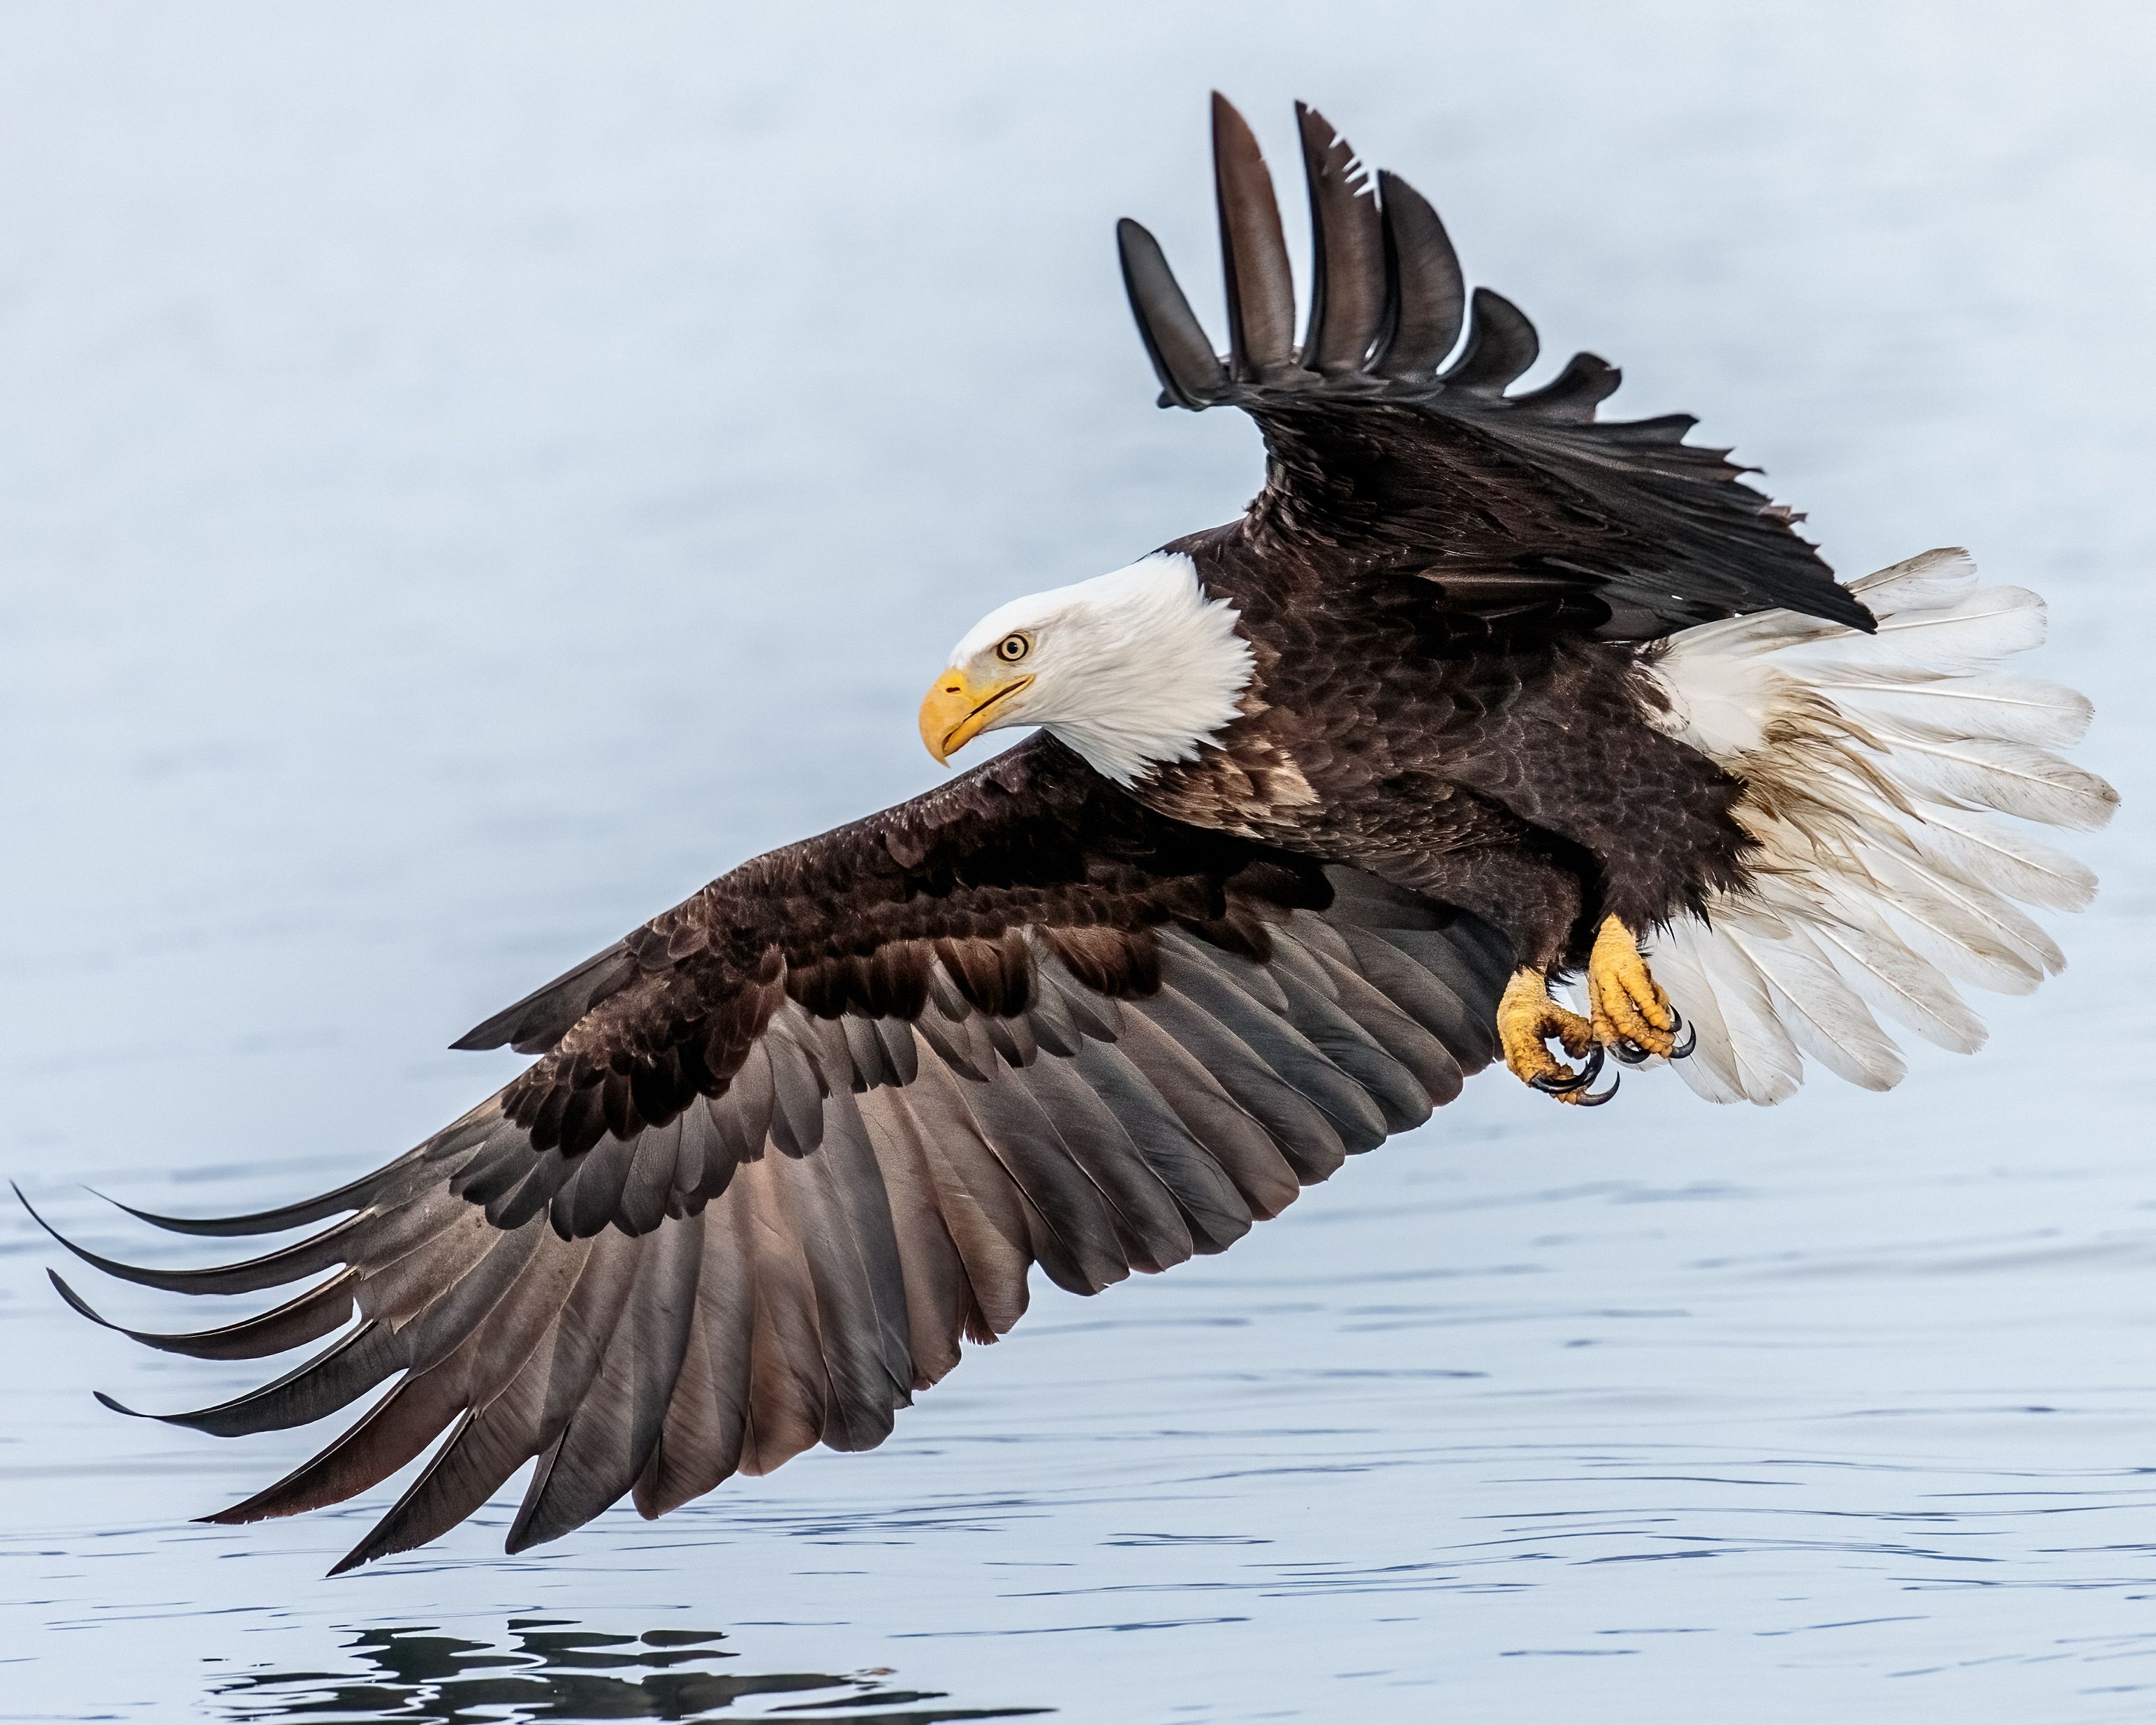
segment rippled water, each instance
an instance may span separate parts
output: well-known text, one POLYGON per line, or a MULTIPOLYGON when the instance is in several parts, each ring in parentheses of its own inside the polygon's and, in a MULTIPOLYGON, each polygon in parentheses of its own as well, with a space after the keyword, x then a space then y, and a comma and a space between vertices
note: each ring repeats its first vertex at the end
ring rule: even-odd
MULTIPOLYGON (((973 1718, 1055 1708, 1064 1719, 2143 1719, 2156 1710, 2156 1173, 2150 1133, 2152 381, 2152 34, 2125 8, 1344 8, 824 10, 788 24, 716 7, 14 8, 0 22, 0 1163, 90 1242, 179 1260, 80 1188, 164 1208, 232 1209, 336 1183, 460 1111, 514 1064, 439 1050, 467 1025, 742 856, 930 783, 911 709, 948 641, 998 597, 1091 573, 1237 506, 1256 470, 1245 424, 1159 414, 1116 286, 1108 223, 1127 212, 1156 226, 1208 305, 1203 91, 1221 83, 1286 154, 1287 99, 1308 95, 1440 203, 1473 274, 1517 295, 1558 351, 1589 343, 1625 362, 1636 412, 1688 407, 1771 473, 1847 571, 1950 540, 2055 601, 2051 671, 2097 697, 2089 758, 2125 790, 2098 907, 2064 930, 2075 968, 2035 999, 1997 1003, 1994 1048, 1970 1062, 1925 1054, 1888 1098, 1820 1086, 1779 1111, 1715 1111, 1652 1076, 1584 1118, 1494 1079, 1222 1257, 1082 1301, 1044 1290, 1027 1324, 924 1399, 881 1452, 808 1457, 651 1525, 619 1510, 562 1545, 501 1559, 507 1511, 352 1579, 318 1579, 384 1503, 241 1531, 192 1525, 311 1448, 300 1433, 231 1445, 105 1413, 90 1388, 154 1409, 202 1404, 245 1381, 240 1369, 150 1357, 70 1317, 43 1280, 54 1253, 18 1212, 0 1212, 0 1719, 973 1718)), ((117 1317, 169 1324, 172 1301, 100 1288, 117 1317)))

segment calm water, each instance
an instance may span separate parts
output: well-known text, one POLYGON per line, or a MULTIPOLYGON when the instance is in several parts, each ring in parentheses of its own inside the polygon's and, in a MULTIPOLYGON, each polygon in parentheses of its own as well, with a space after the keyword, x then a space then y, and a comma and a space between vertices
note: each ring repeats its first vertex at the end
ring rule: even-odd
MULTIPOLYGON (((1127 212, 1155 225, 1210 311, 1203 95, 1216 81, 1243 100, 1277 157, 1302 93, 1435 197, 1475 275, 1518 295, 1558 352, 1589 343, 1628 366, 1635 412, 1689 407, 1771 474, 1850 572, 1953 541, 2055 602, 2050 671, 2097 698, 2089 758, 2125 790, 2097 909, 2064 930, 2075 968, 2037 999, 1996 1004, 1994 1047, 1974 1061, 1925 1053, 1889 1098, 1820 1086, 1778 1111, 1712 1110, 1663 1074, 1583 1118, 1496 1079, 1220 1258, 1085 1303, 1045 1290, 1023 1328, 927 1397, 880 1453, 808 1458, 651 1525, 624 1511, 525 1560, 498 1556, 508 1511, 353 1579, 318 1579, 383 1505, 236 1532, 191 1525, 312 1447, 299 1433, 237 1446, 110 1416, 90 1389, 160 1409, 215 1399, 242 1371, 150 1357, 64 1313, 25 1219, 0 1209, 0 1718, 419 1719, 2143 1719, 2156 1712, 2156 1165, 2151 1141, 2156 423, 2155 37, 2125 8, 1086 8, 1083 24, 1017 23, 1007 10, 831 11, 790 27, 721 8, 23 6, 0 18, 0 1165, 91 1241, 160 1255, 81 1184, 162 1208, 230 1209, 336 1183, 461 1111, 515 1063, 441 1051, 466 1026, 735 860, 932 783, 911 714, 945 646, 997 598, 1096 572, 1239 505, 1256 471, 1245 423, 1161 414, 1119 298, 1108 225, 1127 212)), ((100 1287, 116 1316, 168 1325, 172 1301, 100 1287)))

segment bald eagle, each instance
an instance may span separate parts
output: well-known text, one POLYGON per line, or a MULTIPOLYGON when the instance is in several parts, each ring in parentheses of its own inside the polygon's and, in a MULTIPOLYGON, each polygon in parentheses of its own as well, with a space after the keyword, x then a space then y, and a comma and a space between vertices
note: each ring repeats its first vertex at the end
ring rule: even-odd
POLYGON ((1583 353, 1540 388, 1507 393, 1537 355, 1532 326, 1495 292, 1469 292, 1439 218, 1405 182, 1366 170, 1318 112, 1297 110, 1315 242, 1301 337, 1272 183, 1248 126, 1216 96, 1212 121, 1229 340, 1218 355, 1148 232, 1121 224, 1122 269, 1165 405, 1240 408, 1263 434, 1266 479, 1245 514, 1101 577, 1004 605, 963 636, 920 708, 921 736, 940 762, 991 730, 1031 728, 1019 745, 909 803, 745 863, 460 1040, 538 1056, 497 1095, 383 1168, 317 1199, 224 1220, 136 1215, 178 1234, 231 1239, 335 1222, 265 1255, 210 1269, 142 1268, 70 1248, 110 1276, 182 1294, 245 1294, 312 1281, 273 1311, 213 1330, 135 1339, 198 1358, 255 1358, 335 1337, 265 1388, 170 1421, 222 1435, 304 1425, 396 1383, 321 1455, 212 1521, 238 1523, 347 1500, 433 1450, 408 1489, 340 1568, 437 1538, 536 1460, 508 1550, 562 1536, 628 1493, 652 1517, 814 1446, 873 1447, 913 1395, 1019 1319, 1032 1266, 1080 1294, 1223 1248, 1357 1153, 1419 1124, 1493 1060, 1563 1104, 1604 1102, 1604 1060, 1669 1070, 1711 1101, 1780 1101, 1813 1063, 1877 1091, 1903 1074, 1891 1024, 1964 1052, 1984 1036, 1958 985, 2025 992, 2063 961, 2020 905, 2078 909, 2095 884, 2078 862, 1994 818, 2088 829, 2112 813, 2111 788, 2056 755, 2089 717, 2079 695, 1994 669, 2041 635, 2041 603, 1938 551, 1845 586, 1723 451, 1686 442, 1691 418, 1601 419, 1619 373, 1583 353))

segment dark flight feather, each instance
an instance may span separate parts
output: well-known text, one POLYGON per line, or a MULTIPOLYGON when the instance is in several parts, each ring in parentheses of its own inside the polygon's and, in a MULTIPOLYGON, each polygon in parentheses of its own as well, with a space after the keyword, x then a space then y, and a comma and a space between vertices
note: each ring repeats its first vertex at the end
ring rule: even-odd
POLYGON ((1297 371, 1293 347, 1294 295, 1291 272, 1273 184, 1255 138, 1240 114, 1215 91, 1212 100, 1213 139, 1216 167, 1216 198, 1228 305, 1231 373, 1240 382, 1266 382, 1297 371))
POLYGON ((1348 144, 1317 110, 1296 104, 1309 196, 1314 245, 1307 327, 1301 357, 1304 367, 1329 377, 1361 370, 1383 326, 1388 300, 1383 230, 1379 208, 1367 175, 1348 144))
MULTIPOLYGON (((397 1377, 369 1411, 312 1461, 213 1519, 234 1522, 321 1507, 369 1489, 435 1446, 418 1477, 340 1568, 423 1544, 471 1512, 527 1461, 539 1463, 508 1540, 515 1551, 562 1535, 626 1495, 656 1515, 742 1471, 765 1471, 813 1444, 865 1449, 888 1435, 896 1412, 956 1363, 963 1337, 990 1341, 1024 1312, 1029 1266, 1082 1293, 1224 1246, 1388 1130, 1420 1120, 1486 1059, 1503 947, 1476 922, 1391 886, 1155 815, 1043 736, 913 803, 745 865, 608 952, 635 959, 570 972, 569 999, 609 986, 504 1093, 371 1178, 270 1218, 347 1205, 351 1214, 282 1250, 223 1269, 140 1269, 74 1247, 110 1274, 182 1292, 244 1292, 333 1273, 273 1312, 189 1337, 130 1332, 150 1346, 214 1358, 251 1358, 333 1335, 327 1347, 258 1390, 169 1420, 223 1435, 277 1430, 324 1418, 397 1377), (599 1097, 619 1078, 635 1108, 600 1106, 588 1146, 565 1098, 599 1097), (695 1054, 722 1043, 723 1074, 695 1054), (910 1000, 911 1020, 875 1009, 910 1000)), ((554 1009, 524 1003, 487 1034, 517 1037, 554 1009)))
POLYGON ((1508 300, 1488 288, 1476 287, 1471 296, 1466 341, 1457 359, 1440 375, 1444 383, 1454 390, 1496 396, 1532 367, 1539 353, 1539 341, 1531 321, 1508 300))
POLYGON ((1378 377, 1426 385, 1435 368, 1451 353, 1463 326, 1466 300, 1464 275, 1448 234, 1433 208, 1411 186, 1386 171, 1378 174, 1384 253, 1383 310, 1379 337, 1368 368, 1378 377))
POLYGON ((353 1309, 353 1272, 347 1268, 304 1293, 256 1317, 197 1332, 162 1333, 131 1329, 111 1322, 88 1304, 56 1271, 48 1271, 49 1279, 66 1303, 81 1316, 151 1348, 198 1358, 227 1360, 263 1358, 321 1338, 348 1322, 353 1309))

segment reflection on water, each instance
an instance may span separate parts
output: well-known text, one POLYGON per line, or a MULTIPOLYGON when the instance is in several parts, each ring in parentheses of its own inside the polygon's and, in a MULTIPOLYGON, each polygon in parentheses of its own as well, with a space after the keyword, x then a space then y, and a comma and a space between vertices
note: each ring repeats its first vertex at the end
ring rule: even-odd
POLYGON ((1050 1711, 1039 1707, 972 1708, 937 1706, 942 1694, 887 1686, 883 1669, 843 1676, 815 1673, 750 1673, 711 1668, 736 1656, 721 1647, 721 1632, 659 1629, 634 1636, 578 1628, 572 1619, 523 1618, 507 1621, 508 1645, 472 1640, 428 1626, 371 1628, 357 1634, 345 1650, 363 1668, 351 1673, 267 1671, 219 1677, 210 1686, 213 1702, 232 1721, 416 1721, 429 1725, 475 1725, 481 1721, 701 1720, 773 1697, 803 1697, 777 1709, 798 1725, 825 1721, 875 1721, 885 1725, 942 1725, 942 1722, 1016 1717, 1050 1711))

